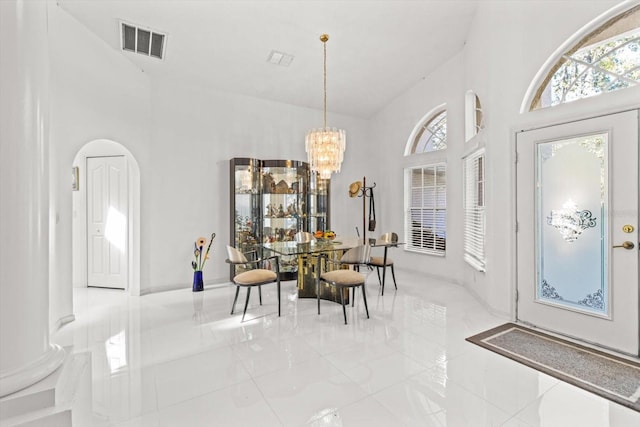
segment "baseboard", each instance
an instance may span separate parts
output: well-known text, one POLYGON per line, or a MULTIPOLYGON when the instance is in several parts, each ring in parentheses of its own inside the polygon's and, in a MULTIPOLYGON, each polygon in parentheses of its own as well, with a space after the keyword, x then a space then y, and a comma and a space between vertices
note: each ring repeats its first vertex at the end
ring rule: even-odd
POLYGON ((423 271, 409 268, 397 269, 397 272, 407 271, 409 273, 444 282, 456 286, 461 286, 471 294, 482 306, 486 310, 491 314, 506 320, 513 320, 510 313, 507 313, 496 309, 490 306, 471 286, 463 280, 453 280, 449 277, 427 273, 423 271))
MULTIPOLYGON (((140 296, 156 293, 179 290, 187 289, 191 289, 191 285, 185 286, 185 283, 175 284, 158 287, 153 287, 140 290, 140 296)), ((204 282, 204 289, 216 289, 225 287, 230 285, 230 281, 227 279, 212 279, 212 280, 204 282)))
POLYGON ((450 277, 429 273, 422 270, 404 267, 400 268, 396 265, 396 273, 400 272, 405 271, 411 274, 428 278, 440 281, 454 285, 459 286, 464 286, 463 282, 459 280, 453 279, 450 277))

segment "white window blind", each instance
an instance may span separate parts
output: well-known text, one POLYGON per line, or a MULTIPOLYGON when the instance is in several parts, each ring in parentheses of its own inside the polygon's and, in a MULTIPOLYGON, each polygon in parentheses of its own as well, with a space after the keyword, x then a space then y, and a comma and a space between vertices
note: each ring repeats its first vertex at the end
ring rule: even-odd
POLYGON ((485 271, 485 205, 484 201, 485 187, 484 158, 484 149, 475 152, 464 159, 464 178, 465 182, 464 205, 465 220, 464 237, 464 260, 479 271, 485 271))
POLYGON ((445 255, 446 243, 446 164, 441 163, 432 165, 411 168, 405 169, 406 208, 405 229, 406 250, 441 255, 445 255))

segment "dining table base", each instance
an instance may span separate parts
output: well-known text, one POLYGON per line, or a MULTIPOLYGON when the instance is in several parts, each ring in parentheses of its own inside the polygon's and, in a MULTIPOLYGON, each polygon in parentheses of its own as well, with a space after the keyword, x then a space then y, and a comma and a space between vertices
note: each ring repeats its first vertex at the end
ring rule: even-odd
MULTIPOLYGON (((318 258, 321 254, 306 254, 298 255, 298 298, 317 298, 317 288, 316 279, 322 273, 317 271, 318 266, 318 258)), ((349 304, 349 298, 350 294, 347 288, 341 290, 337 287, 331 286, 321 281, 320 286, 320 299, 341 303, 340 292, 342 291, 345 304, 349 304)), ((323 257, 321 260, 321 272, 336 270, 335 264, 330 262, 328 264, 323 257)), ((344 252, 343 250, 337 250, 328 254, 330 258, 340 259, 344 252)))

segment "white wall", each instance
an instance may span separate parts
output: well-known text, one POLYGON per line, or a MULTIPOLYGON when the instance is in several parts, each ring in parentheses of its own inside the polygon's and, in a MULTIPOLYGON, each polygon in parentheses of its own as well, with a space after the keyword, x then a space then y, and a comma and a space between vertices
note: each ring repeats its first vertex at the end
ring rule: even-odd
MULTIPOLYGON (((149 283, 143 283, 143 293, 179 287, 189 287, 192 279, 191 261, 195 239, 200 236, 209 237, 212 231, 217 234, 211 258, 204 270, 205 284, 228 282, 229 268, 225 262, 226 256, 225 245, 229 244, 229 160, 234 157, 249 157, 263 159, 286 159, 306 161, 304 138, 307 130, 321 125, 322 115, 319 111, 227 93, 211 91, 167 81, 153 81, 152 99, 153 123, 151 161, 152 169, 141 172, 148 175, 148 186, 142 192, 149 192, 150 202, 142 207, 149 229, 145 241, 150 254, 149 283)), ((339 234, 355 234, 353 216, 360 215, 359 204, 344 203, 349 200, 347 188, 350 181, 368 172, 368 163, 361 161, 366 145, 366 121, 339 115, 328 114, 328 125, 347 129, 347 146, 342 174, 334 175, 332 182, 332 227, 339 234)))
POLYGON ((50 290, 50 326, 54 328, 67 321, 72 314, 72 286, 86 286, 86 276, 82 272, 87 269, 79 263, 86 246, 79 235, 72 236, 73 223, 80 220, 77 212, 72 212, 71 169, 75 155, 83 146, 93 140, 107 138, 120 143, 128 148, 140 163, 148 169, 149 154, 150 84, 148 78, 137 69, 118 52, 111 49, 100 39, 91 33, 54 2, 49 2, 48 17, 50 49, 51 75, 50 177, 52 226, 50 290), (72 242, 76 252, 72 254, 72 242))
POLYGON ((489 204, 487 230, 487 274, 481 275, 466 266, 465 283, 491 307, 501 312, 513 313, 515 267, 514 168, 514 131, 534 126, 541 126, 564 120, 576 119, 581 115, 594 116, 630 97, 628 92, 614 93, 607 97, 601 96, 534 113, 520 114, 520 106, 530 83, 544 62, 570 37, 602 13, 620 2, 611 1, 585 2, 568 1, 498 2, 480 3, 477 16, 465 50, 466 85, 480 94, 487 121, 486 135, 487 155, 486 163, 488 184, 487 197, 489 204))
MULTIPOLYGON (((85 286, 86 278, 83 253, 85 245, 82 233, 72 234, 71 229, 83 226, 72 222, 85 222, 81 214, 71 210, 70 172, 74 157, 84 145, 96 140, 107 139, 119 143, 132 153, 140 167, 141 209, 140 243, 141 256, 139 294, 191 286, 192 274, 190 265, 194 238, 216 232, 217 236, 211 259, 205 269, 205 284, 228 281, 228 266, 225 262, 224 246, 229 240, 229 201, 228 160, 233 157, 306 160, 304 137, 307 130, 321 125, 322 115, 319 111, 221 92, 212 92, 171 81, 152 81, 119 53, 96 37, 58 6, 53 5, 49 18, 52 66, 52 187, 52 217, 56 227, 52 253, 57 263, 51 277, 51 325, 56 326, 72 312, 72 286, 85 286)), ((366 120, 328 113, 328 125, 347 129, 347 149, 343 166, 346 172, 334 175, 332 205, 333 228, 340 234, 353 233, 360 210, 347 195, 348 184, 374 168, 376 154, 366 153, 366 120), (369 161, 358 167, 364 152, 369 161)))
POLYGON ((404 241, 404 167, 422 164, 433 161, 445 161, 447 165, 447 248, 445 257, 421 254, 400 250, 394 251, 393 257, 399 267, 416 270, 428 276, 442 277, 454 283, 462 284, 460 263, 462 258, 462 197, 459 189, 461 185, 461 159, 464 137, 464 88, 462 84, 463 70, 463 56, 458 54, 395 100, 372 119, 372 139, 385 154, 378 173, 378 184, 379 190, 376 196, 377 206, 380 210, 380 231, 396 231, 404 241), (413 130, 432 109, 441 104, 446 104, 448 141, 446 151, 410 158, 404 156, 405 147, 413 130))
MULTIPOLYGON (((383 166, 390 169, 393 177, 398 177, 408 161, 401 157, 408 136, 423 114, 434 106, 446 101, 450 106, 448 120, 449 141, 446 156, 448 164, 448 227, 447 256, 443 258, 405 253, 398 255, 404 265, 412 265, 429 275, 443 277, 455 283, 462 283, 496 312, 508 315, 513 312, 514 238, 514 190, 512 180, 514 169, 514 132, 525 127, 539 126, 623 107, 638 101, 638 90, 623 91, 542 111, 519 115, 520 106, 529 84, 548 57, 568 38, 590 21, 619 2, 611 1, 534 1, 520 2, 486 1, 480 3, 463 52, 396 99, 372 119, 375 144, 392 148, 386 157, 390 161, 383 166), (472 147, 464 143, 464 92, 470 89, 477 93, 482 103, 486 127, 479 139, 486 144, 487 261, 487 273, 479 273, 462 261, 463 238, 462 205, 461 154, 472 147)), ((390 226, 399 230, 403 225, 403 197, 400 178, 394 178, 388 200, 390 226)))

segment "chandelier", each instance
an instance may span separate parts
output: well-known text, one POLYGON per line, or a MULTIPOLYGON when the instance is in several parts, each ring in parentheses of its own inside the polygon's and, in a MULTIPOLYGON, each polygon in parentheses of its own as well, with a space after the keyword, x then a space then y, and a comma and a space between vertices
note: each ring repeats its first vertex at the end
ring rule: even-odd
POLYGON ((329 179, 332 173, 340 171, 342 161, 345 148, 346 138, 345 131, 340 129, 332 128, 327 128, 326 111, 327 88, 326 69, 326 43, 330 37, 326 34, 324 34, 319 37, 323 45, 323 68, 324 90, 323 127, 318 129, 312 129, 306 134, 305 148, 308 155, 308 161, 312 171, 317 172, 321 179, 329 179))

